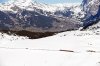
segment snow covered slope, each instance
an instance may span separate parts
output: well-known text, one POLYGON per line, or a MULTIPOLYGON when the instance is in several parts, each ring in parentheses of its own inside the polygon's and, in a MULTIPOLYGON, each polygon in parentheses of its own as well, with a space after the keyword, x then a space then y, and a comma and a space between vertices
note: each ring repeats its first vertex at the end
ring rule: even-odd
POLYGON ((51 4, 39 3, 35 1, 29 0, 9 0, 8 2, 1 4, 0 5, 0 10, 3 11, 11 11, 15 13, 17 13, 19 9, 16 8, 18 8, 27 10, 32 11, 36 11, 36 9, 40 9, 44 11, 42 12, 49 12, 53 15, 58 15, 54 13, 58 11, 59 11, 65 15, 59 14, 63 16, 68 14, 65 13, 70 13, 70 11, 73 12, 69 15, 72 17, 73 17, 77 18, 76 17, 80 18, 81 16, 81 19, 84 15, 83 11, 82 13, 82 8, 80 4, 81 3, 65 3, 51 4))
POLYGON ((24 37, 11 36, 4 34, 0 34, 0 66, 35 66, 33 65, 38 66, 90 66, 100 66, 100 30, 95 30, 97 31, 72 31, 60 33, 54 36, 49 37, 40 39, 32 40, 28 39, 24 37))
POLYGON ((61 11, 69 7, 69 8, 74 6, 78 6, 81 4, 77 3, 75 3, 71 4, 73 3, 69 3, 59 4, 61 3, 57 4, 51 4, 39 3, 35 1, 29 0, 9 0, 8 2, 1 4, 0 5, 0 9, 3 10, 7 10, 14 11, 10 8, 13 7, 15 7, 16 6, 23 9, 32 10, 32 12, 35 8, 40 9, 44 10, 42 11, 54 12, 60 10, 61 11))
MULTIPOLYGON (((57 34, 57 35, 44 38, 38 39, 31 39, 33 40, 26 38, 28 37, 24 37, 9 35, 0 33, 0 66, 100 66, 100 29, 98 29, 94 31, 78 31, 80 30, 74 31, 70 31, 57 34)), ((20 13, 20 8, 21 9, 26 9, 31 10, 35 8, 35 7, 40 9, 40 8, 44 10, 44 7, 46 7, 45 11, 51 11, 54 12, 58 6, 58 5, 47 6, 47 4, 42 4, 42 6, 38 4, 38 6, 36 3, 36 6, 29 1, 27 3, 27 0, 19 2, 20 0, 15 1, 17 2, 10 2, 2 5, 1 3, 0 6, 1 11, 0 13, 4 15, 4 17, 7 17, 8 19, 6 12, 1 12, 7 9, 7 10, 12 11, 15 13, 17 12, 16 8, 12 9, 10 8, 12 7, 16 7, 17 5, 17 10, 18 8, 20 13), (52 6, 55 6, 53 9, 52 6), (2 8, 7 8, 5 9, 3 10, 4 9, 2 8), (9 8, 8 6, 9 4, 9 8), (32 6, 34 5, 34 7, 32 6), (39 7, 40 6, 42 7, 39 7), (49 10, 48 9, 49 7, 49 10)), ((77 14, 82 11, 80 9, 78 6, 74 6, 76 7, 74 10, 74 7, 71 7, 71 9, 69 7, 66 9, 70 9, 70 11, 72 10, 73 12, 76 8, 76 10, 75 14, 77 14)), ((22 11, 22 13, 24 12, 29 15, 30 14, 32 14, 28 11, 22 11)), ((36 12, 34 17, 36 17, 41 14, 39 12, 37 16, 37 12, 36 12)), ((6 20, 5 22, 2 23, 6 23, 7 19, 2 18, 0 19, 6 20)), ((4 24, 5 26, 9 26, 8 24, 4 24)), ((42 15, 42 17, 47 17, 42 15)), ((71 28, 73 24, 72 22, 71 26, 71 28)), ((62 9, 57 9, 60 10, 64 10, 62 9)), ((19 16, 21 14, 19 13, 18 13, 19 16)), ((66 8, 65 10, 62 12, 65 12, 66 8)), ((12 20, 11 23, 13 23, 12 20)), ((70 13, 69 11, 68 13, 70 13)), ((61 26, 63 26, 62 24, 61 26)), ((68 24, 69 26, 69 23, 68 24)))

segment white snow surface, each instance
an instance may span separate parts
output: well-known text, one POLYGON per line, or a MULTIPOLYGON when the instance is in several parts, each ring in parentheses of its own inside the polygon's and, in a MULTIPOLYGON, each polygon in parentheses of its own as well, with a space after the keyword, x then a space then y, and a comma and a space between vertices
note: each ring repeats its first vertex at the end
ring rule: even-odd
POLYGON ((0 32, 0 66, 100 66, 100 30, 90 31, 81 31, 77 30, 79 31, 72 31, 60 33, 54 36, 38 39, 29 39, 26 37, 24 37, 10 36, 6 34, 1 34, 0 32))
POLYGON ((13 9, 11 8, 16 6, 22 9, 31 10, 32 11, 36 9, 34 8, 41 9, 44 11, 50 12, 54 12, 59 10, 62 11, 66 9, 67 8, 75 7, 76 6, 80 6, 80 3, 65 3, 51 4, 39 3, 33 0, 34 1, 30 0, 9 0, 9 1, 2 4, 1 2, 0 6, 0 10, 5 11, 11 11, 17 13, 13 10, 11 10, 13 9))

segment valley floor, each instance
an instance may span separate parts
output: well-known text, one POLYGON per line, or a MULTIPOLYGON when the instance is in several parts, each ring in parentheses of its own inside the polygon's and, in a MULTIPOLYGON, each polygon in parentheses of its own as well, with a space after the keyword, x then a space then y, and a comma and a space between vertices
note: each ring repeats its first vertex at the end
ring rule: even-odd
POLYGON ((100 66, 100 30, 97 30, 93 31, 72 31, 60 33, 54 36, 38 39, 28 39, 24 37, 9 36, 9 35, 4 34, 0 34, 0 66, 100 66))

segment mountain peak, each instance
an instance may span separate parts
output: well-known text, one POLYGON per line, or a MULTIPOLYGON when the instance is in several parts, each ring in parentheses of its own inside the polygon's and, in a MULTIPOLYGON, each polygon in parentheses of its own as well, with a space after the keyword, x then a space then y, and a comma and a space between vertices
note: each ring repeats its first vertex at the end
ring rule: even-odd
POLYGON ((10 0, 6 3, 12 4, 13 3, 15 5, 17 5, 20 6, 18 5, 23 6, 29 6, 32 2, 32 0, 10 0))
POLYGON ((18 2, 22 3, 23 1, 23 3, 28 2, 32 2, 32 0, 10 0, 7 2, 18 2))
POLYGON ((98 11, 100 3, 100 0, 83 0, 83 3, 82 3, 84 11, 88 12, 92 15, 96 15, 96 14, 98 11))
POLYGON ((64 11, 68 8, 79 6, 79 4, 77 3, 69 4, 71 3, 57 4, 49 4, 39 3, 33 0, 10 0, 4 4, 1 5, 0 10, 5 10, 10 11, 8 10, 13 11, 11 8, 17 6, 19 8, 29 10, 34 11, 34 9, 40 9, 47 12, 51 12, 60 11, 64 11))

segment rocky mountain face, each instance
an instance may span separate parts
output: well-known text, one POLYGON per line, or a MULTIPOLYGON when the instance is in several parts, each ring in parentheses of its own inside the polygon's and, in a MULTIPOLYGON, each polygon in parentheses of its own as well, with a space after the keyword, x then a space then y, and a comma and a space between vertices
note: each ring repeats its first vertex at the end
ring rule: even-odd
POLYGON ((83 22, 84 22, 83 26, 85 27, 83 28, 86 28, 90 26, 99 22, 100 20, 100 0, 83 0, 82 7, 83 5, 83 11, 85 12, 85 16, 83 22))

